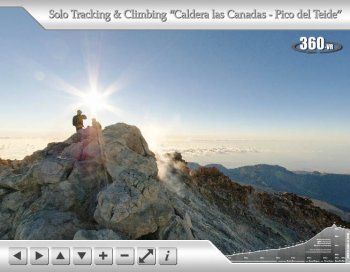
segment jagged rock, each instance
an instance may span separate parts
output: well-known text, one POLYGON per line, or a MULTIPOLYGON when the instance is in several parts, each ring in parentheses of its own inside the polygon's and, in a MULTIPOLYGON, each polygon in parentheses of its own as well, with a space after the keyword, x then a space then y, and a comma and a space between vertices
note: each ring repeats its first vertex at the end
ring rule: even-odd
POLYGON ((2 170, 0 174, 0 188, 15 190, 19 190, 20 187, 21 189, 22 184, 24 184, 28 183, 26 179, 23 179, 23 174, 17 172, 13 169, 9 168, 5 168, 7 169, 2 170))
POLYGON ((27 200, 32 196, 30 195, 32 194, 19 192, 18 191, 16 192, 10 193, 3 197, 2 201, 1 206, 2 209, 6 209, 11 211, 14 212, 18 211, 20 207, 22 207, 27 200))
POLYGON ((80 132, 76 132, 78 133, 75 133, 70 137, 66 140, 63 142, 69 145, 71 145, 75 143, 78 143, 82 141, 82 134, 80 132))
POLYGON ((77 160, 81 160, 82 156, 84 143, 82 142, 76 142, 78 143, 73 143, 65 148, 62 152, 61 157, 66 158, 71 158, 77 160))
POLYGON ((87 127, 87 128, 73 135, 63 143, 67 145, 62 151, 60 155, 63 158, 71 158, 75 160, 81 161, 92 160, 100 161, 101 163, 103 150, 102 149, 102 144, 103 139, 100 131, 98 131, 91 127, 87 127))
POLYGON ((117 125, 107 126, 103 132, 103 137, 107 146, 110 143, 117 142, 122 145, 127 147, 131 150, 142 156, 153 156, 154 158, 154 153, 149 150, 148 145, 141 133, 139 129, 135 126, 131 126, 123 123, 118 123, 117 125))
POLYGON ((43 235, 50 239, 57 237, 72 239, 78 227, 83 223, 97 228, 95 220, 101 227, 109 227, 124 234, 128 237, 138 238, 150 234, 167 225, 173 216, 173 210, 160 195, 160 185, 157 176, 158 170, 154 154, 150 151, 138 128, 124 124, 119 124, 107 127, 102 133, 90 127, 75 134, 64 142, 60 143, 51 143, 42 151, 26 157, 24 161, 15 166, 11 161, 3 161, 4 167, 0 174, 1 202, 0 209, 3 222, 11 221, 15 224, 9 228, 2 227, 0 235, 10 235, 17 239, 34 239, 38 233, 34 230, 49 229, 43 235), (53 223, 63 226, 61 230, 52 231, 53 223), (20 198, 26 199, 25 204, 20 198), (53 232, 52 237, 48 234, 53 232))
POLYGON ((0 177, 0 187, 7 188, 24 191, 34 187, 38 185, 49 183, 57 183, 64 180, 73 168, 74 161, 70 160, 49 157, 44 160, 38 163, 31 165, 27 171, 19 172, 19 169, 7 169, 1 172, 0 177))
POLYGON ((115 232, 109 229, 103 229, 101 230, 79 230, 74 236, 74 240, 122 240, 126 238, 122 235, 118 234, 115 232))
POLYGON ((82 225, 73 213, 67 212, 63 212, 51 210, 43 210, 32 214, 27 217, 20 222, 16 230, 15 239, 26 240, 57 240, 72 239, 74 235, 82 226, 82 225))
POLYGON ((33 178, 38 181, 38 185, 39 184, 58 183, 66 179, 72 170, 73 168, 74 161, 72 160, 52 158, 48 158, 44 160, 33 170, 33 178))
POLYGON ((0 203, 2 200, 3 196, 4 196, 9 193, 9 190, 4 189, 0 189, 0 203))
POLYGON ((6 160, 4 160, 0 158, 0 172, 4 171, 5 169, 9 169, 13 168, 15 163, 16 163, 16 161, 6 160))
POLYGON ((11 230, 13 218, 13 214, 8 211, 2 209, 1 211, 0 209, 0 239, 9 239, 8 232, 11 230))
POLYGON ((96 207, 98 190, 107 182, 105 174, 101 165, 93 161, 80 161, 75 164, 74 168, 70 174, 68 180, 66 180, 56 184, 49 184, 41 188, 41 196, 31 205, 30 209, 36 211, 48 209, 55 209, 61 211, 71 211, 75 213, 80 220, 87 221, 92 221, 94 212, 96 207))
POLYGON ((65 142, 61 142, 63 143, 49 143, 45 149, 44 150, 44 154, 47 156, 58 157, 67 146, 69 146, 69 144, 65 142))
POLYGON ((8 191, 7 194, 2 197, 0 208, 0 237, 4 237, 1 239, 13 239, 15 230, 17 226, 21 220, 23 214, 38 196, 38 192, 28 192, 12 191, 8 191))
POLYGON ((76 189, 70 181, 66 180, 59 183, 46 186, 42 188, 41 196, 30 206, 31 210, 37 211, 55 208, 61 211, 69 211, 73 206, 78 204, 79 199, 77 195, 76 189))
POLYGON ((162 229, 160 232, 159 237, 160 237, 165 240, 194 240, 195 238, 192 232, 192 225, 187 221, 182 219, 178 216, 177 216, 173 218, 173 219, 167 227, 162 229))

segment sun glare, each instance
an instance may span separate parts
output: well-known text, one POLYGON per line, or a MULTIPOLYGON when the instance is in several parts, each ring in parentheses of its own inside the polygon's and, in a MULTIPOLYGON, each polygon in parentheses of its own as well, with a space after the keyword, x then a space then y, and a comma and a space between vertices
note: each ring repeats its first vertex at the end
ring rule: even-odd
POLYGON ((94 116, 97 114, 97 111, 105 109, 107 106, 107 102, 103 94, 96 91, 92 91, 85 94, 84 93, 83 100, 83 106, 86 106, 94 116))
POLYGON ((97 76, 93 73, 89 73, 89 85, 84 88, 79 88, 73 85, 61 78, 55 75, 50 75, 50 84, 57 89, 64 92, 68 94, 72 97, 77 99, 76 102, 69 107, 71 111, 71 109, 80 109, 87 113, 92 118, 97 118, 99 114, 106 111, 118 115, 122 115, 122 110, 115 105, 116 100, 112 99, 112 95, 119 91, 125 83, 119 79, 115 81, 103 88, 98 87, 97 80, 97 76))

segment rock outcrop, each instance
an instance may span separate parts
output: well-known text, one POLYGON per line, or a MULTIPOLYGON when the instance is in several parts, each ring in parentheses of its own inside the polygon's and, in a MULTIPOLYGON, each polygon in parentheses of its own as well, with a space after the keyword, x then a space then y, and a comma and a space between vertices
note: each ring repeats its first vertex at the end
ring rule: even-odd
POLYGON ((340 218, 313 205, 311 201, 292 194, 272 194, 257 192, 250 186, 242 186, 233 182, 215 168, 200 168, 191 172, 179 153, 158 157, 150 151, 146 142, 138 128, 120 123, 98 131, 90 127, 72 136, 64 142, 50 144, 44 149, 20 161, 0 160, 0 239, 7 239, 186 239, 209 239, 226 254, 239 250, 252 250, 264 248, 268 246, 274 247, 301 240, 308 239, 324 228, 334 223, 346 225, 340 218))
POLYGON ((106 128, 102 131, 97 131, 90 127, 74 135, 62 143, 50 143, 45 150, 37 152, 20 162, 1 161, 0 184, 0 238, 5 239, 74 239, 93 238, 100 239, 104 237, 111 238, 122 237, 126 239, 141 239, 156 232, 165 232, 172 224, 174 229, 173 238, 180 239, 190 238, 184 233, 176 232, 177 215, 165 196, 165 193, 158 178, 158 171, 155 156, 148 148, 147 144, 138 128, 124 124, 117 124, 106 128))

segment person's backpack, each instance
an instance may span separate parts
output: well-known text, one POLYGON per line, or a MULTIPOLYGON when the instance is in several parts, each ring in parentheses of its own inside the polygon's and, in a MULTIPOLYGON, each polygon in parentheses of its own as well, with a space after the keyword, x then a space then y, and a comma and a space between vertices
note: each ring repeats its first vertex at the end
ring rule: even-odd
POLYGON ((72 122, 73 126, 77 126, 78 124, 78 116, 74 116, 72 122))

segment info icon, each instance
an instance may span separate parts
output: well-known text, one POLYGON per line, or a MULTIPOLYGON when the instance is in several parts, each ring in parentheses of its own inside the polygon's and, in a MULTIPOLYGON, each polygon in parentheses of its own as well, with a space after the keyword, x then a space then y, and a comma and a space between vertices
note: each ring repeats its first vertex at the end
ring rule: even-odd
POLYGON ((158 252, 159 258, 159 264, 162 265, 176 265, 177 263, 177 248, 159 248, 159 254, 158 252))

